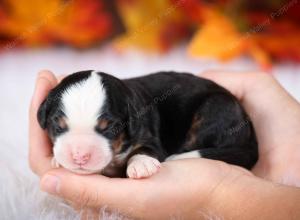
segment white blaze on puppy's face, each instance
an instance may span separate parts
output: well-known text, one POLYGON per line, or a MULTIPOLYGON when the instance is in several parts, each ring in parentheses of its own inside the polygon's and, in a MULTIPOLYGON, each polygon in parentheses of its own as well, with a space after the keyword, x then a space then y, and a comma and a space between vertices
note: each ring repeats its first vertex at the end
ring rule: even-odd
POLYGON ((113 155, 110 146, 109 141, 95 131, 95 127, 105 101, 106 95, 101 82, 101 77, 96 72, 92 72, 92 74, 86 79, 74 84, 65 90, 61 97, 62 109, 65 115, 65 120, 69 130, 63 134, 58 136, 54 144, 54 157, 57 162, 64 167, 78 173, 93 173, 100 172, 111 160, 113 155))

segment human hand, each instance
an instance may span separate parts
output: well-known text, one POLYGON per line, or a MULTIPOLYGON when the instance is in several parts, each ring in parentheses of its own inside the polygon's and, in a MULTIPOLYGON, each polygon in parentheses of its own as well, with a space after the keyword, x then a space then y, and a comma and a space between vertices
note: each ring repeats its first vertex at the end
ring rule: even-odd
POLYGON ((201 219, 209 215, 212 208, 217 203, 213 199, 216 195, 220 195, 223 191, 227 187, 245 176, 252 176, 251 172, 239 167, 230 165, 220 161, 216 161, 205 159, 190 159, 184 160, 171 161, 163 164, 159 172, 150 178, 141 179, 137 180, 128 178, 110 178, 100 175, 78 175, 70 172, 62 168, 49 171, 41 180, 41 187, 44 191, 63 198, 76 209, 82 211, 89 216, 100 213, 99 208, 104 207, 109 211, 117 211, 126 216, 141 219, 172 219, 172 217, 186 219, 201 219))
POLYGON ((40 176, 41 176, 46 172, 51 169, 51 161, 53 157, 52 150, 52 145, 50 140, 46 132, 40 126, 37 119, 37 113, 41 103, 42 103, 48 94, 51 89, 57 85, 57 80, 53 73, 49 71, 45 70, 40 72, 37 78, 35 88, 34 94, 31 101, 29 113, 29 164, 33 172, 40 176))
POLYGON ((215 72, 207 72, 200 75, 214 81, 227 89, 237 97, 245 108, 254 126, 259 144, 259 159, 252 171, 256 175, 275 182, 295 186, 300 186, 300 121, 300 104, 284 90, 281 86, 271 75, 262 73, 249 73, 215 72))

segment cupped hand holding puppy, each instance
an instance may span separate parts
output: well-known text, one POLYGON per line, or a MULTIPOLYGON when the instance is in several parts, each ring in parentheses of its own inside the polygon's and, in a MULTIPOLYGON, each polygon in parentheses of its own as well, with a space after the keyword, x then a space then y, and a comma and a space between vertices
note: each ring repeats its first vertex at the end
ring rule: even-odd
MULTIPOLYGON (((122 213, 138 218, 163 219, 174 216, 191 219, 204 217, 213 213, 224 217, 233 217, 241 213, 235 207, 243 202, 243 210, 243 215, 253 218, 256 212, 261 217, 272 214, 271 209, 283 209, 282 218, 285 213, 300 215, 299 211, 293 209, 289 202, 299 204, 300 196, 300 189, 281 186, 257 178, 244 169, 217 161, 202 159, 173 161, 164 163, 159 173, 147 179, 135 180, 130 179, 108 178, 100 175, 82 176, 71 173, 63 169, 51 169, 52 150, 50 142, 46 134, 39 126, 36 117, 37 109, 50 90, 57 84, 57 80, 51 72, 42 70, 37 80, 35 92, 32 101, 30 111, 30 149, 29 160, 32 170, 41 177, 41 188, 50 193, 60 196, 69 201, 78 208, 87 208, 97 209, 102 206, 118 210, 122 213), (283 196, 287 199, 286 211, 278 199, 283 196), (262 204, 266 207, 264 211, 254 209, 262 204), (259 197, 262 193, 266 194, 264 198, 259 197)), ((298 172, 300 168, 300 124, 296 122, 300 117, 300 105, 270 76, 259 73, 203 73, 205 77, 215 81, 229 90, 240 99, 253 122, 258 137, 260 158, 253 170, 254 175, 266 178, 275 182, 284 183, 291 185, 300 185, 300 176, 298 172)))
POLYGON ((241 102, 253 123, 257 136, 259 147, 259 160, 252 171, 255 175, 280 183, 291 185, 300 186, 300 122, 300 104, 284 90, 278 82, 271 75, 260 73, 235 73, 209 72, 201 75, 221 85, 233 93, 241 102))

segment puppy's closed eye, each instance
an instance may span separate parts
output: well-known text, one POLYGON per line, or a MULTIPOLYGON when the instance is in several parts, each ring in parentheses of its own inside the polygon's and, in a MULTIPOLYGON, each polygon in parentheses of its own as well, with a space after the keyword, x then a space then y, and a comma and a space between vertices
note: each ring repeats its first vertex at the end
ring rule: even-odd
POLYGON ((95 129, 96 131, 105 137, 111 140, 115 138, 116 136, 114 129, 117 127, 115 122, 112 121, 106 117, 103 117, 99 118, 99 119, 95 129))
POLYGON ((52 133, 56 135, 60 134, 67 130, 68 128, 65 117, 64 116, 60 116, 56 115, 57 116, 52 117, 51 122, 52 120, 52 127, 51 125, 50 130, 52 130, 52 133))

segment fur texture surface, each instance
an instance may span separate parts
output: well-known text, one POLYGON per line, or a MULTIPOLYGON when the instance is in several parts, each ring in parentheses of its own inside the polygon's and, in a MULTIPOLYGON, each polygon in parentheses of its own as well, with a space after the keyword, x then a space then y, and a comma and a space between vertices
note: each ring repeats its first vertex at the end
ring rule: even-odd
MULTIPOLYGON (((27 163, 27 158, 18 154, 11 154, 17 148, 10 148, 9 150, 1 145, 0 150, 1 160, 0 165, 1 169, 0 182, 0 219, 3 220, 80 220, 81 213, 76 212, 73 208, 66 204, 63 200, 40 191, 39 186, 39 181, 37 177, 33 175, 27 166, 21 167, 11 164, 21 159, 23 163, 27 163)), ((122 220, 127 219, 118 213, 108 213, 105 207, 99 210, 100 215, 99 219, 110 220, 122 220)))
MULTIPOLYGON (((83 53, 76 51, 61 49, 50 50, 18 51, 11 51, 6 53, 0 54, 0 65, 1 69, 0 78, 1 85, 0 90, 0 99, 1 103, 0 116, 0 168, 1 172, 0 179, 0 220, 34 220, 79 219, 79 217, 70 207, 66 206, 59 202, 54 198, 44 193, 40 192, 38 179, 31 172, 28 167, 27 159, 28 143, 28 108, 34 87, 35 78, 39 70, 47 68, 52 70, 57 74, 64 74, 85 69, 100 69, 104 71, 116 73, 118 77, 130 77, 135 76, 139 73, 154 72, 162 69, 193 72, 199 72, 209 69, 223 69, 240 71, 244 70, 257 69, 252 63, 246 60, 236 60, 225 64, 207 60, 201 60, 197 61, 186 58, 184 51, 180 49, 176 50, 164 57, 146 55, 139 53, 131 52, 121 55, 114 52, 105 48, 100 52, 96 50, 83 53)), ((275 66, 273 70, 274 75, 293 96, 300 100, 300 67, 292 64, 284 64, 279 66, 275 66)), ((106 215, 104 219, 121 219, 117 213, 113 215, 106 215)), ((219 219, 217 216, 211 219, 219 219)))

